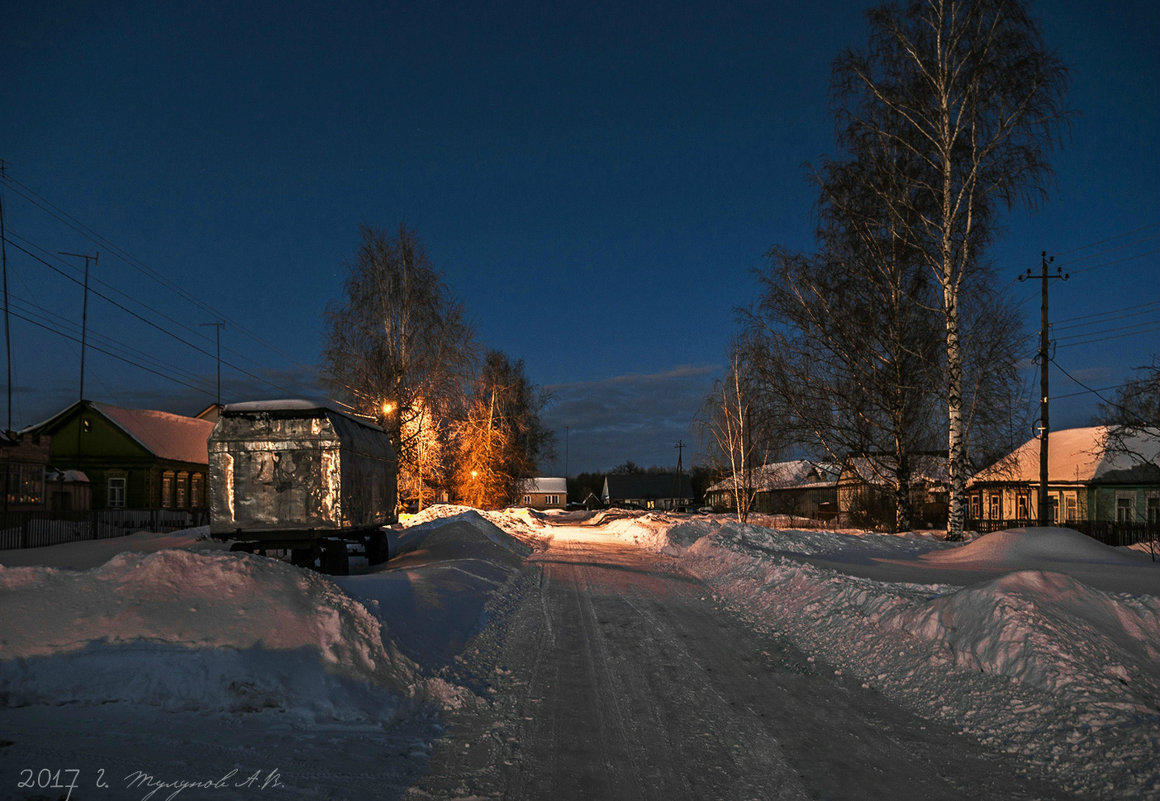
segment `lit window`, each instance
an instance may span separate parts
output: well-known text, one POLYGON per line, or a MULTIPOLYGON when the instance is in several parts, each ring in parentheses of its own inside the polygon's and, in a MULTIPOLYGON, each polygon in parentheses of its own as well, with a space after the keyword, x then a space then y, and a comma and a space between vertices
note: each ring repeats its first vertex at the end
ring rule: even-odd
POLYGON ((9 505, 35 505, 44 503, 44 469, 41 465, 16 463, 8 465, 8 481, 7 496, 9 505))
POLYGON ((203 493, 203 476, 199 473, 194 473, 191 477, 190 500, 191 508, 198 508, 201 506, 203 493))

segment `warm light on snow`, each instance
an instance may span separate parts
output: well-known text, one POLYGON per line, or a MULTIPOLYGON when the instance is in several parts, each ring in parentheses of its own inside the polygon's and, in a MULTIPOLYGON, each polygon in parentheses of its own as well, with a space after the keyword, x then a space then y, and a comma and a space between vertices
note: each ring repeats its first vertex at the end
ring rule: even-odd
MULTIPOLYGON (((130 722, 165 719, 183 741, 180 764, 212 759, 218 745, 267 763, 292 749, 300 765, 321 759, 294 726, 316 726, 326 748, 365 753, 384 738, 404 738, 376 761, 375 773, 405 784, 423 768, 439 730, 420 703, 431 702, 446 710, 483 708, 486 682, 463 671, 464 660, 494 659, 504 618, 519 604, 521 567, 534 549, 577 548, 633 570, 610 571, 606 586, 647 593, 653 582, 645 566, 684 570, 703 581, 707 592, 755 626, 789 638, 798 649, 910 709, 1008 753, 1085 798, 1160 798, 1160 644, 1160 568, 1141 553, 1107 547, 1067 529, 1001 531, 958 546, 923 533, 905 536, 769 529, 719 516, 676 516, 615 512, 581 515, 514 510, 480 513, 460 506, 425 509, 398 532, 390 563, 333 579, 270 559, 216 550, 196 534, 149 535, 0 554, 0 683, 5 698, 0 717, 14 744, 0 750, 5 775, 48 745, 88 767, 115 764, 155 769, 174 763, 175 740, 130 722), (243 738, 256 730, 281 733, 264 746, 243 738), (117 547, 162 551, 114 554, 117 547), (111 746, 93 745, 116 730, 111 746)), ((374 781, 343 776, 310 779, 321 793, 374 792, 374 781)), ((288 782, 304 780, 282 765, 288 782)))

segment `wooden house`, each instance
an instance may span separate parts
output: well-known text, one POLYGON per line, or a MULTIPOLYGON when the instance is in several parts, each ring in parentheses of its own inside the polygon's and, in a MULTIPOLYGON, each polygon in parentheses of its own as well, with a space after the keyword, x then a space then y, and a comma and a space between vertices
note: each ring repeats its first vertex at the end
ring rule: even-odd
POLYGON ((553 509, 564 509, 567 503, 567 488, 566 479, 562 477, 539 477, 528 481, 522 496, 522 504, 528 508, 540 510, 553 509))
POLYGON ((818 463, 802 459, 765 464, 750 471, 743 481, 737 483, 730 475, 706 489, 706 503, 716 510, 732 510, 737 508, 737 491, 753 494, 752 511, 771 514, 785 514, 822 520, 831 519, 837 515, 837 481, 840 470, 838 466, 826 463, 818 463), (748 484, 746 488, 739 488, 738 483, 748 484))
MULTIPOLYGON (((897 483, 895 458, 884 454, 865 454, 846 457, 837 482, 837 497, 840 516, 854 525, 894 525, 896 506, 895 487, 897 483)), ((948 460, 944 454, 915 454, 911 460, 910 499, 914 524, 940 526, 946 523, 948 506, 949 484, 948 460)))
POLYGON ((199 511, 207 508, 208 438, 213 429, 213 422, 159 411, 131 409, 85 400, 74 403, 49 419, 26 430, 25 435, 51 437, 50 462, 58 470, 82 471, 89 480, 92 509, 182 510, 199 511))
MULTIPOLYGON (((1057 526, 1079 521, 1131 523, 1160 523, 1160 432, 1134 434, 1123 449, 1107 449, 1108 427, 1096 426, 1055 431, 1050 434, 1048 452, 1048 498, 1051 505, 1050 518, 1057 526)), ((1039 519, 1038 494, 1040 479, 1040 440, 1033 437, 1008 456, 978 473, 967 482, 967 517, 973 521, 1006 521, 1032 523, 1039 519)))

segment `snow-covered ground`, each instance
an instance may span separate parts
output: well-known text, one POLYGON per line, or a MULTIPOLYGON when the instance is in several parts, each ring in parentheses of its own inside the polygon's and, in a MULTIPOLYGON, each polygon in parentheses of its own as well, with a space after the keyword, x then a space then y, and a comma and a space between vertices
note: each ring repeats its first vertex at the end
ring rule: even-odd
POLYGON ((531 580, 524 559, 557 537, 613 538, 683 566, 753 627, 786 636, 810 657, 905 706, 1020 758, 1034 775, 1046 776, 1082 798, 1160 798, 1160 567, 1140 552, 1108 548, 1066 529, 1000 532, 954 546, 926 533, 904 536, 777 530, 716 517, 608 514, 599 516, 542 515, 521 510, 483 514, 457 507, 440 507, 409 520, 385 566, 358 565, 349 577, 326 577, 274 560, 226 551, 205 539, 205 529, 0 553, 0 752, 0 798, 23 798, 81 798, 167 798, 185 782, 219 784, 184 788, 178 798, 241 798, 258 793, 285 798, 399 798, 421 779, 450 711, 485 713, 504 621, 520 603, 531 580))

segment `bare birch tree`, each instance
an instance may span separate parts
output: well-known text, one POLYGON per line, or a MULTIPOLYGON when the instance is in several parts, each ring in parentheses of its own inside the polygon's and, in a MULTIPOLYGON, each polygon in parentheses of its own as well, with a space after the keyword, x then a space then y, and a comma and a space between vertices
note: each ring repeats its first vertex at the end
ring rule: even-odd
POLYGON ((323 381, 356 413, 381 421, 398 453, 400 498, 423 499, 430 486, 445 483, 446 444, 451 420, 458 419, 477 350, 462 307, 453 300, 414 232, 402 225, 395 234, 362 225, 360 245, 345 282, 343 302, 330 304, 326 309, 327 337, 322 359, 323 381))
POLYGON ((1160 479, 1160 363, 1154 360, 1150 366, 1136 369, 1140 376, 1127 382, 1118 388, 1112 400, 1101 404, 1098 417, 1106 432, 1100 445, 1101 449, 1111 453, 1126 456, 1142 475, 1151 480, 1160 479))
POLYGON ((716 381, 712 393, 705 399, 698 424, 703 439, 707 442, 718 472, 724 474, 734 499, 738 520, 746 523, 759 489, 757 477, 761 475, 761 468, 769 457, 773 442, 768 428, 772 420, 757 409, 755 376, 744 360, 744 353, 738 343, 731 348, 729 368, 724 377, 716 381))
POLYGON ((866 51, 844 53, 837 62, 839 111, 851 137, 871 136, 907 153, 906 162, 919 168, 910 195, 883 197, 889 212, 904 220, 919 210, 920 222, 902 228, 937 280, 944 327, 948 457, 950 466, 948 539, 962 539, 967 461, 964 414, 964 360, 961 337, 961 303, 966 280, 980 262, 981 252, 995 233, 999 212, 1022 200, 1033 201, 1042 194, 1051 171, 1047 159, 1065 112, 1066 69, 1043 45, 1037 28, 1021 0, 911 0, 902 7, 890 3, 869 12, 870 38, 866 51))

